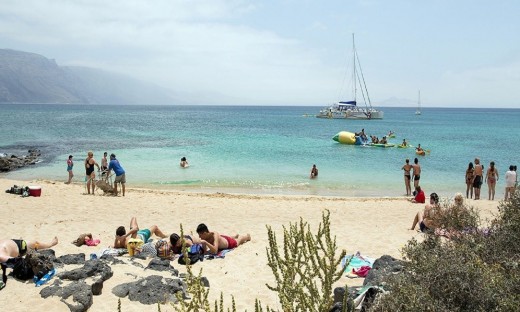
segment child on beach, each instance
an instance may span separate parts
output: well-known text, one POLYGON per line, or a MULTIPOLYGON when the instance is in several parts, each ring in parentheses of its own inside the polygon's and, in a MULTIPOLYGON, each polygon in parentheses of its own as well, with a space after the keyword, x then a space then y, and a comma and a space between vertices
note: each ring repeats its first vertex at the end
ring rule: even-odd
POLYGON ((68 180, 66 183, 66 184, 70 184, 73 177, 74 176, 73 171, 73 159, 72 161, 73 155, 69 155, 67 162, 68 180))

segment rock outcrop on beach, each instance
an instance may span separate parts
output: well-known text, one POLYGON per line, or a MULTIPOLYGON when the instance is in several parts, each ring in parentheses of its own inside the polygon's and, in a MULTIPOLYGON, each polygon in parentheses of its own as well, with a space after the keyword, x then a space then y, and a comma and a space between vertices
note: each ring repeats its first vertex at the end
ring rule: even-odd
MULTIPOLYGON (((158 303, 177 302, 176 293, 181 292, 181 298, 186 299, 190 298, 187 292, 187 286, 183 279, 187 276, 179 276, 179 272, 172 266, 170 261, 154 257, 145 268, 133 258, 122 257, 118 258, 110 255, 103 255, 98 259, 94 257, 86 261, 84 253, 69 254, 56 257, 53 249, 46 249, 30 255, 38 257, 52 263, 55 268, 59 268, 59 272, 43 286, 40 292, 41 297, 45 299, 54 296, 60 297, 62 302, 67 305, 70 311, 77 312, 87 311, 92 305, 96 296, 101 296, 104 282, 114 276, 113 265, 137 265, 142 268, 142 274, 132 275, 135 281, 121 284, 114 287, 110 292, 120 298, 126 297, 130 300, 149 305, 158 303), (169 273, 171 277, 165 277, 146 272, 149 270, 169 273), (73 265, 73 269, 67 270, 68 265, 73 265)), ((209 281, 203 277, 203 284, 209 288, 209 281)))
POLYGON ((123 75, 92 68, 72 66, 59 66, 54 59, 50 59, 38 54, 6 49, 0 49, 0 103, 51 104, 109 104, 116 105, 123 104, 127 105, 140 104, 178 104, 176 99, 172 96, 173 92, 164 88, 123 75))
POLYGON ((27 166, 36 164, 41 154, 40 150, 36 149, 29 149, 27 155, 19 155, 21 156, 13 155, 8 155, 0 156, 0 172, 6 172, 27 166))
POLYGON ((377 259, 376 259, 364 281, 362 291, 361 291, 359 287, 338 287, 334 289, 334 304, 329 312, 337 312, 342 311, 344 297, 347 296, 347 304, 349 304, 349 309, 352 308, 350 305, 358 309, 365 310, 372 304, 375 298, 381 291, 380 287, 384 284, 385 278, 391 275, 399 273, 403 270, 404 261, 392 257, 388 255, 384 255, 377 259))

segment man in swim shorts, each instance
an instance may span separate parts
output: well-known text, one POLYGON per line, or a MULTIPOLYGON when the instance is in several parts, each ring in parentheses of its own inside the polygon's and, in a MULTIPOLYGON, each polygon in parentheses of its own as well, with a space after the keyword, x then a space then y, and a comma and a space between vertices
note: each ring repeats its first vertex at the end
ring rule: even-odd
POLYGON ((473 173, 473 187, 475 196, 475 200, 481 199, 480 198, 480 189, 483 181, 482 176, 483 178, 483 168, 481 164, 480 163, 480 159, 476 157, 474 161, 475 165, 473 173))
POLYGON ((421 172, 421 167, 419 163, 418 158, 415 158, 414 161, 414 165, 412 165, 413 175, 414 185, 415 189, 418 185, 419 187, 419 183, 421 172))
POLYGON ((118 184, 121 184, 122 196, 125 196, 125 190, 126 178, 125 171, 122 167, 117 159, 116 160, 116 155, 112 153, 110 156, 110 162, 108 168, 107 174, 109 174, 112 169, 114 171, 116 176, 114 180, 114 195, 117 196, 118 194, 118 184))
POLYGON ((205 224, 202 223, 197 226, 197 232, 200 238, 205 252, 209 251, 211 253, 215 254, 222 250, 235 248, 251 240, 250 234, 242 235, 237 234, 232 237, 226 235, 222 235, 217 232, 210 232, 205 224))

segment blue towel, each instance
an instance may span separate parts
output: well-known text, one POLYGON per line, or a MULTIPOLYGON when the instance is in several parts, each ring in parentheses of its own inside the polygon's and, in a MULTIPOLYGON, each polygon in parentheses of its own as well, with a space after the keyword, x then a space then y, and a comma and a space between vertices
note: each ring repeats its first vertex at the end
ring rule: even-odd
POLYGON ((35 286, 38 287, 44 284, 50 280, 55 275, 56 271, 56 269, 54 268, 51 270, 40 279, 38 279, 35 275, 33 278, 34 283, 35 281, 35 286))

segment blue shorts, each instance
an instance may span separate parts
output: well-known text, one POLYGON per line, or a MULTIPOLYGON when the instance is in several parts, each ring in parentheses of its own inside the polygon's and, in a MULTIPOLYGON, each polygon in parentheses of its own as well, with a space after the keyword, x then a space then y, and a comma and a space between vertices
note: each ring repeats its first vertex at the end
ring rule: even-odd
POLYGON ((142 240, 145 243, 147 243, 151 236, 151 231, 148 229, 142 229, 144 230, 139 230, 137 233, 137 238, 142 240))

